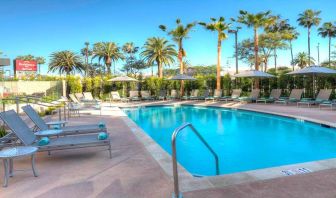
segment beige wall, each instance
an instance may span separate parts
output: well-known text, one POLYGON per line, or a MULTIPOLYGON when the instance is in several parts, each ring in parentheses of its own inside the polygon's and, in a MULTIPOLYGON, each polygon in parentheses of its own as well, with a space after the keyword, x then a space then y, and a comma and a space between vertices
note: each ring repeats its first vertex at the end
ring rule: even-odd
MULTIPOLYGON (((16 94, 23 94, 30 95, 34 93, 38 93, 42 92, 46 94, 56 91, 56 89, 59 94, 59 95, 63 95, 65 85, 61 82, 63 81, 5 81, 1 82, 0 80, 0 87, 2 87, 2 89, 0 89, 0 91, 4 90, 4 92, 8 92, 16 94)), ((2 96, 2 93, 0 93, 0 96, 2 96)))

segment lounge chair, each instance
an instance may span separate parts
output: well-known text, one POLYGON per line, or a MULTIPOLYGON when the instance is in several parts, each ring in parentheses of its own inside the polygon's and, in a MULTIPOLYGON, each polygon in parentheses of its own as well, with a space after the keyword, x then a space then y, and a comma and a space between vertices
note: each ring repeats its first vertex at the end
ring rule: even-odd
POLYGON ((279 99, 281 95, 282 90, 280 89, 272 89, 272 90, 269 97, 267 99, 266 97, 257 99, 256 102, 256 103, 261 102, 266 103, 264 104, 268 103, 272 103, 279 99))
POLYGON ((140 101, 139 95, 138 91, 129 91, 129 100, 132 101, 140 101))
POLYGON ((85 98, 83 94, 84 93, 76 93, 74 94, 77 99, 79 102, 83 102, 84 99, 85 101, 85 98))
POLYGON ((210 94, 210 90, 206 89, 203 94, 203 95, 196 98, 199 100, 206 100, 206 98, 208 98, 210 94))
POLYGON ((167 96, 167 91, 165 90, 160 90, 158 98, 158 100, 165 100, 167 96))
POLYGON ((169 97, 168 98, 168 99, 173 100, 174 100, 178 98, 178 94, 177 90, 173 89, 172 91, 171 89, 171 93, 169 97))
POLYGON ((309 108, 312 105, 320 104, 324 102, 328 102, 331 95, 332 89, 323 89, 322 91, 321 89, 315 99, 307 98, 303 98, 298 102, 297 103, 297 107, 300 107, 302 105, 307 105, 309 108))
POLYGON ((319 104, 319 109, 322 109, 324 107, 330 107, 332 111, 334 108, 335 105, 336 107, 336 99, 332 99, 334 100, 329 101, 331 100, 328 101, 324 101, 319 104))
POLYGON ((93 97, 91 92, 83 92, 83 94, 84 98, 82 99, 83 101, 92 102, 97 102, 98 103, 102 101, 98 99, 93 97))
POLYGON ((219 98, 220 101, 224 101, 226 102, 235 100, 239 98, 241 94, 242 90, 240 89, 233 89, 231 96, 224 96, 219 98))
POLYGON ((301 97, 303 93, 303 89, 293 89, 291 92, 289 97, 280 97, 277 101, 276 99, 275 103, 281 103, 286 105, 290 103, 295 103, 300 101, 301 99, 301 97))
POLYGON ((27 105, 22 107, 22 109, 33 122, 38 129, 41 130, 48 130, 50 125, 58 125, 62 128, 59 129, 62 130, 62 133, 58 135, 67 135, 82 134, 93 133, 106 132, 107 130, 105 126, 99 126, 99 124, 82 125, 72 126, 68 126, 62 127, 62 125, 66 125, 64 121, 52 122, 49 123, 44 121, 38 114, 30 105, 27 105))
POLYGON ((69 94, 69 96, 72 102, 77 104, 80 105, 81 103, 75 96, 74 94, 69 94))
POLYGON ((145 90, 144 90, 140 92, 141 94, 141 99, 144 100, 154 100, 154 97, 152 97, 149 91, 145 90))
POLYGON ((214 92, 214 94, 215 95, 211 96, 208 97, 204 99, 206 100, 213 100, 214 101, 220 98, 221 96, 222 98, 222 90, 217 90, 217 88, 214 92))
POLYGON ((237 100, 237 101, 242 102, 255 102, 259 97, 260 93, 260 89, 253 89, 249 95, 248 97, 239 97, 237 100))
POLYGON ((191 94, 189 98, 191 99, 189 100, 198 100, 199 98, 199 89, 194 89, 191 94))
POLYGON ((117 91, 113 91, 110 93, 111 95, 110 99, 109 97, 110 103, 113 101, 130 102, 129 101, 129 99, 128 98, 120 97, 119 92, 117 91))
POLYGON ((184 92, 185 96, 184 94, 181 98, 181 100, 190 100, 190 98, 193 94, 194 90, 191 90, 189 97, 187 91, 184 92))
POLYGON ((47 151, 49 152, 55 150, 75 149, 80 148, 95 147, 99 147, 103 146, 108 148, 110 158, 112 158, 111 149, 110 138, 108 137, 103 140, 98 140, 97 134, 76 135, 54 138, 50 138, 50 142, 47 145, 41 146, 38 143, 38 138, 23 120, 19 116, 14 110, 8 110, 10 111, 1 112, 0 117, 21 142, 24 146, 37 146, 39 149, 39 151, 47 151))

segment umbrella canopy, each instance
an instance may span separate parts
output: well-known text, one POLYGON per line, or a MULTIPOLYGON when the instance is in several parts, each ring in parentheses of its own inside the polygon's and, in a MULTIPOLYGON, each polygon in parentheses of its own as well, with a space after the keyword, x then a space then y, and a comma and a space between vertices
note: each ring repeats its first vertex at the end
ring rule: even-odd
POLYGON ((289 74, 287 75, 321 75, 336 74, 336 70, 325 67, 319 66, 310 66, 302 69, 287 73, 289 74))
POLYGON ((116 77, 108 80, 106 81, 115 82, 135 82, 139 81, 135 79, 127 76, 118 76, 120 77, 116 77))
POLYGON ((245 78, 271 78, 276 76, 260 71, 256 70, 248 70, 250 71, 245 71, 234 75, 234 77, 245 78))
POLYGON ((196 80, 194 77, 183 74, 177 74, 177 75, 170 78, 168 79, 171 80, 196 80))

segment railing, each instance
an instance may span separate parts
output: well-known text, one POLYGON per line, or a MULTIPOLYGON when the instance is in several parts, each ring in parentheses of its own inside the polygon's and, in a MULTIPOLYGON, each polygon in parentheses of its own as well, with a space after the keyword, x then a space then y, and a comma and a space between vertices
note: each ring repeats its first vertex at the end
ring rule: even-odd
POLYGON ((64 120, 66 120, 66 105, 64 104, 56 104, 58 105, 48 102, 44 101, 40 98, 32 96, 23 96, 19 97, 17 96, 14 98, 7 98, 1 99, 2 103, 2 110, 5 111, 6 109, 6 105, 5 101, 15 101, 16 107, 16 112, 19 113, 20 102, 23 102, 27 104, 33 104, 45 107, 54 107, 58 109, 59 120, 62 120, 62 115, 61 110, 62 106, 64 110, 64 120), (42 102, 44 103, 39 103, 42 102))
POLYGON ((219 169, 218 156, 210 146, 200 134, 193 126, 191 123, 185 123, 179 127, 175 129, 172 135, 172 157, 173 169, 174 189, 173 198, 182 198, 182 194, 179 191, 178 172, 177 164, 176 147, 176 139, 180 131, 181 131, 187 127, 190 127, 192 130, 207 148, 212 154, 214 156, 216 165, 216 175, 219 175, 219 169))

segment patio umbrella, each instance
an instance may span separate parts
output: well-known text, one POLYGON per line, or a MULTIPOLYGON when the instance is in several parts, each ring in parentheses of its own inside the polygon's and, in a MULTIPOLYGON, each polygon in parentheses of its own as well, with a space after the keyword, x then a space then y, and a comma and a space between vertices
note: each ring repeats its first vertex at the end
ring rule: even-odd
MULTIPOLYGON (((241 78, 252 78, 256 79, 267 78, 271 78, 275 77, 275 76, 268 73, 256 70, 247 70, 249 71, 244 71, 234 75, 234 77, 241 78)), ((252 90, 253 88, 253 82, 252 84, 252 90)))
MULTIPOLYGON (((139 81, 135 79, 127 76, 118 76, 120 77, 116 77, 108 80, 106 81, 113 82, 137 82, 139 81)), ((123 83, 123 94, 125 97, 125 92, 124 85, 123 83)))
MULTIPOLYGON (((183 74, 177 74, 177 75, 170 78, 167 80, 176 80, 180 81, 187 80, 196 80, 196 78, 194 78, 194 77, 183 74)), ((183 95, 182 83, 181 86, 181 95, 183 95)))
POLYGON ((315 80, 316 76, 320 76, 336 74, 336 70, 325 67, 319 66, 308 66, 308 67, 287 73, 289 75, 307 75, 305 76, 312 75, 313 77, 313 96, 315 99, 315 80))

